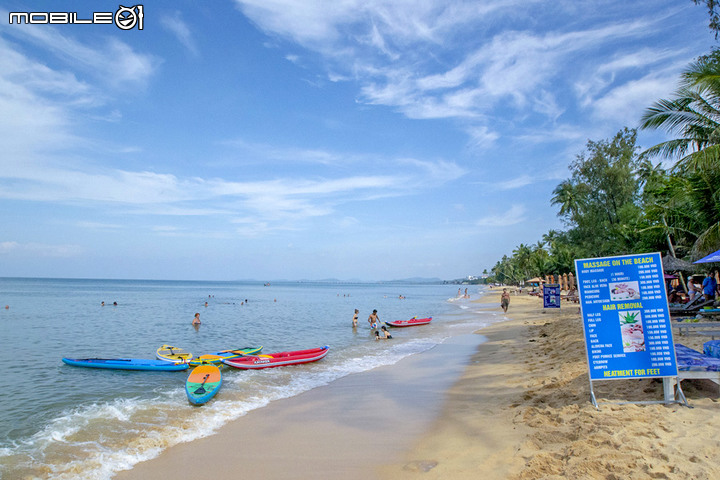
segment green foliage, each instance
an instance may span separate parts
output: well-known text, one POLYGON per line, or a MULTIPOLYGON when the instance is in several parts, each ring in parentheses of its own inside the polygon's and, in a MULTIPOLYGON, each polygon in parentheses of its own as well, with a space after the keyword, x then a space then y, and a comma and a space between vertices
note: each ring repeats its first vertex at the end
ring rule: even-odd
POLYGON ((710 30, 714 32, 716 40, 720 32, 720 16, 718 10, 720 7, 720 3, 715 0, 692 0, 696 5, 703 4, 707 6, 710 19, 709 24, 710 30))
MULTIPOLYGON (((720 49, 715 49, 691 64, 682 75, 679 88, 673 98, 659 100, 644 112, 641 128, 666 130, 674 138, 639 153, 636 144, 636 131, 625 128, 608 140, 588 141, 585 151, 579 154, 569 167, 570 176, 555 188, 551 200, 567 228, 563 231, 550 231, 534 246, 519 244, 510 257, 505 256, 493 267, 491 280, 504 283, 518 283, 531 277, 574 272, 574 259, 657 251, 690 260, 698 259, 720 248, 720 49), (675 162, 669 170, 650 160, 656 157, 675 162)), ((717 10, 720 3, 706 1, 711 13, 711 27, 720 32, 717 10)))
POLYGON ((642 213, 638 203, 641 181, 636 173, 642 165, 637 156, 636 131, 625 128, 619 132, 611 140, 588 141, 585 152, 579 154, 570 166, 571 178, 560 183, 553 193, 552 204, 560 206, 559 215, 570 229, 571 236, 580 250, 586 252, 590 256, 624 253, 631 251, 636 240, 632 226, 636 224, 642 213))
MULTIPOLYGON (((670 176, 662 181, 655 180, 648 189, 646 216, 649 223, 661 219, 669 237, 675 238, 680 247, 695 259, 720 248, 720 50, 715 49, 709 54, 699 58, 683 72, 679 88, 673 99, 660 100, 648 109, 643 116, 642 128, 665 130, 676 137, 653 147, 642 154, 646 158, 657 155, 676 160, 670 176)), ((714 2, 707 2, 712 11, 719 5, 714 2)))

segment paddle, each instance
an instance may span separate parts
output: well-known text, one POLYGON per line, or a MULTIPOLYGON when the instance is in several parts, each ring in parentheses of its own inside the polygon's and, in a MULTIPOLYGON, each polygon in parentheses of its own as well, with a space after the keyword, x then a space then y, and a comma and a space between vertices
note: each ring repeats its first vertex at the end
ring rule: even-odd
POLYGON ((206 393, 206 391, 204 388, 204 383, 206 383, 207 379, 208 379, 210 375, 209 373, 204 376, 203 381, 201 384, 193 393, 199 395, 206 393))

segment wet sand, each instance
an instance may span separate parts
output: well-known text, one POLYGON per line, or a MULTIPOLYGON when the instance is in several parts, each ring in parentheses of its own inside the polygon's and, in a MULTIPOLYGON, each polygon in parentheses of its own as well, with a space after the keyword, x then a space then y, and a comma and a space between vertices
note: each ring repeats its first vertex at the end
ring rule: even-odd
POLYGON ((387 462, 400 462, 412 439, 422 435, 440 412, 447 391, 462 375, 469 360, 483 339, 481 335, 465 335, 452 338, 426 352, 406 358, 394 365, 348 376, 295 397, 276 401, 265 407, 255 410, 223 427, 215 435, 172 447, 156 458, 136 465, 132 470, 121 472, 115 478, 124 480, 154 478, 243 478, 294 479, 316 475, 349 480, 375 478, 377 466, 387 462))

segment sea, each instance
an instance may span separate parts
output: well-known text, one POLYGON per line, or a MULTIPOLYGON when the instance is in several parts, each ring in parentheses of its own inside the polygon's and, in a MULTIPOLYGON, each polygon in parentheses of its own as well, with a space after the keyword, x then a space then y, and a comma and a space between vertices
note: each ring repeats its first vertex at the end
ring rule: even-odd
POLYGON ((426 351, 450 337, 467 334, 503 318, 479 301, 484 287, 470 286, 467 298, 457 285, 388 283, 238 282, 17 278, 0 278, 0 364, 2 368, 0 423, 0 478, 8 480, 24 479, 65 479, 106 480, 140 462, 154 457, 173 445, 211 435, 222 425, 279 399, 295 396, 348 375, 395 363, 408 356, 426 351), (261 346, 266 353, 330 346, 329 354, 317 363, 244 372, 223 365, 223 387, 213 400, 199 407, 189 404, 183 387, 189 372, 158 372, 109 370, 75 367, 64 364, 61 358, 154 358, 161 344, 178 346, 196 355, 237 348, 261 346), (377 342, 366 318, 376 308, 380 322, 433 316, 430 325, 391 329, 394 339, 377 342), (351 327, 355 308, 360 311, 358 328, 351 327), (200 313, 201 325, 195 328, 191 323, 195 313, 200 313))

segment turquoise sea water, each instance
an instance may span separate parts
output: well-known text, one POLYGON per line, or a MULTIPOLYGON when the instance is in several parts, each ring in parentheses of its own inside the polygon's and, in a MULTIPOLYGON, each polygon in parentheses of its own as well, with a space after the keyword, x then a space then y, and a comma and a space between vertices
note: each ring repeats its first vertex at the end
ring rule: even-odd
POLYGON ((109 479, 116 472, 152 457, 171 445, 211 434, 218 427, 276 399, 290 397, 353 373, 395 363, 407 355, 425 351, 449 337, 469 333, 502 317, 480 311, 477 286, 470 290, 470 299, 457 297, 457 285, 292 283, 212 282, 0 278, 0 363, 4 365, 0 422, 0 478, 109 479), (130 372, 71 367, 60 362, 63 356, 78 358, 153 358, 160 344, 176 345, 198 355, 224 349, 263 345, 265 353, 330 345, 328 357, 313 364, 246 372, 223 366, 223 387, 218 395, 202 408, 189 405, 183 386, 189 372, 130 372), (428 326, 392 329, 393 340, 376 342, 366 319, 374 308, 382 321, 432 316, 435 320, 428 326), (354 308, 360 309, 358 329, 350 327, 354 308), (202 324, 197 330, 190 324, 194 314, 199 311, 202 324))

